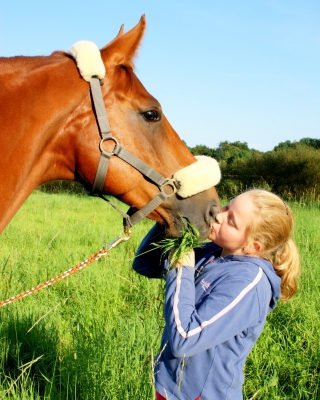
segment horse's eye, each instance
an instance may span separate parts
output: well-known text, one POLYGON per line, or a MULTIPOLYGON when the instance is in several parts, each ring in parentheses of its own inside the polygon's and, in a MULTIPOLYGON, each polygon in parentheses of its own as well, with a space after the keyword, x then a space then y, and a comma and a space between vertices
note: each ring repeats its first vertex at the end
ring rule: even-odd
POLYGON ((160 113, 156 110, 149 110, 142 113, 142 114, 145 120, 149 122, 156 122, 160 120, 161 118, 161 117, 160 113))

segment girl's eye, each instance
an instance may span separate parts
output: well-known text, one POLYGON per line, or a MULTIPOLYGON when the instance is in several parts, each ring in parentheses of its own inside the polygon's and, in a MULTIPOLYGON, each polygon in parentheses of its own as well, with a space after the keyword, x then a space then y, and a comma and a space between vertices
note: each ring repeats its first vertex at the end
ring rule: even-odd
POLYGON ((142 114, 145 120, 149 122, 156 122, 160 120, 161 118, 161 117, 160 113, 156 110, 149 110, 142 113, 142 114))
POLYGON ((233 227, 234 227, 234 224, 232 220, 228 220, 228 224, 233 227))

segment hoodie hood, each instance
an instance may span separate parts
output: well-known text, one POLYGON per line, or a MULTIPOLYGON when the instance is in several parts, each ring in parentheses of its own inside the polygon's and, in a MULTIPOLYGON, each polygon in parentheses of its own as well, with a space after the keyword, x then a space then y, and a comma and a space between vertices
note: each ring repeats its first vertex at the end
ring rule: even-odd
POLYGON ((270 307, 269 311, 273 310, 276 306, 276 302, 280 299, 281 291, 281 278, 277 276, 277 275, 270 261, 256 257, 248 256, 231 255, 226 257, 225 256, 225 261, 230 261, 245 262, 257 265, 259 267, 261 267, 264 273, 268 279, 271 287, 272 295, 270 301, 269 307, 270 307))

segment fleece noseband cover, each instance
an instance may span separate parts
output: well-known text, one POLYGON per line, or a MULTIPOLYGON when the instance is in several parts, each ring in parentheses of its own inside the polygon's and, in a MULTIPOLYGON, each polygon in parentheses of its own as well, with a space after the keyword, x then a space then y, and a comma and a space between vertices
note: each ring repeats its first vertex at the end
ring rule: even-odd
POLYGON ((210 188, 218 184, 221 178, 221 173, 220 168, 218 162, 214 159, 210 157, 206 156, 196 156, 197 161, 194 163, 176 172, 173 177, 175 179, 180 183, 180 187, 177 192, 178 195, 183 198, 186 198, 201 192, 210 188))

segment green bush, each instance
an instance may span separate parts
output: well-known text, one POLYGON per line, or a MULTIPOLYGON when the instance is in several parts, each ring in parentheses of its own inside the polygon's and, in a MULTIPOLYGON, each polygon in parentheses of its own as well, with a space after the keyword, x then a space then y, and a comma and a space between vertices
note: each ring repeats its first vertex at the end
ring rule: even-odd
POLYGON ((243 190, 243 188, 252 187, 264 187, 287 198, 298 198, 305 197, 307 193, 317 198, 320 196, 320 153, 317 149, 299 144, 295 147, 285 148, 280 148, 274 151, 263 153, 255 153, 249 158, 235 160, 231 165, 221 166, 223 179, 219 187, 224 194, 229 195, 223 192, 224 188, 231 186, 227 182, 231 180, 243 190))

